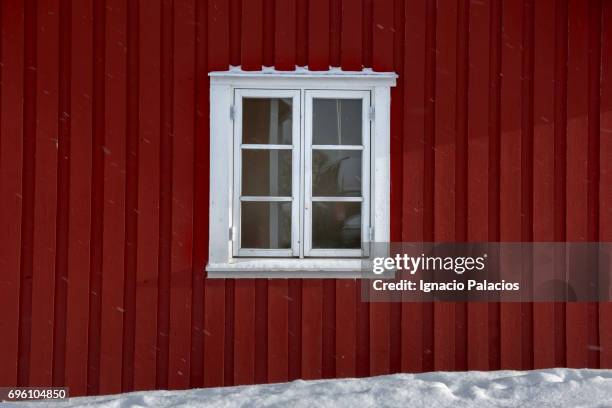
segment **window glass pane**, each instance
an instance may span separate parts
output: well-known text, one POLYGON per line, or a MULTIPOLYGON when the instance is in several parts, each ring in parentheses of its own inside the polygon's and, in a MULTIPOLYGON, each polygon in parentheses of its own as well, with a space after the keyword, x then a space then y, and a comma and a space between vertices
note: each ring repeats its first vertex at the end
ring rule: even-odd
POLYGON ((242 196, 283 196, 288 197, 292 195, 292 150, 276 150, 242 149, 242 196))
POLYGON ((328 145, 362 145, 362 99, 318 99, 313 99, 313 144, 328 145))
POLYGON ((243 112, 242 117, 242 144, 292 144, 292 98, 243 98, 242 105, 243 112))
POLYGON ((313 197, 326 196, 361 196, 362 182, 362 151, 356 150, 324 150, 314 149, 312 152, 312 169, 313 173, 312 180, 312 193, 313 197))
POLYGON ((287 249, 291 248, 291 202, 242 202, 241 227, 241 248, 274 249, 287 249))
POLYGON ((361 203, 357 202, 313 202, 312 233, 312 247, 316 249, 361 249, 361 203))

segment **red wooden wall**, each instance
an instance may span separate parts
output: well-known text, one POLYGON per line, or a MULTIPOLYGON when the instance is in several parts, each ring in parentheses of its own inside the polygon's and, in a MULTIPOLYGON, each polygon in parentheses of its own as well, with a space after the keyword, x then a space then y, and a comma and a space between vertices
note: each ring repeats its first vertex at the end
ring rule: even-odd
POLYGON ((207 255, 208 158, 208 70, 226 70, 230 64, 257 71, 262 65, 288 69, 301 64, 320 71, 331 65, 354 71, 364 66, 399 73, 398 85, 392 92, 392 239, 408 241, 612 241, 612 2, 599 0, 145 0, 5 0, 1 1, 0 186, 0 385, 69 385, 73 395, 121 392, 134 389, 201 387, 318 378, 374 375, 402 371, 556 367, 612 367, 612 306, 608 304, 370 304, 360 302, 358 280, 206 280, 203 273, 207 255))

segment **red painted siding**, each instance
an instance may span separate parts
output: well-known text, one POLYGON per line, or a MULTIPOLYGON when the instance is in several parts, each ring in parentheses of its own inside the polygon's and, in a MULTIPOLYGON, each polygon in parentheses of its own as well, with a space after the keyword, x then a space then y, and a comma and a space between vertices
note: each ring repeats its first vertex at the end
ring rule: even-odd
POLYGON ((208 138, 208 72, 239 64, 252 71, 269 64, 285 70, 301 64, 320 71, 332 65, 352 70, 364 67, 399 73, 398 86, 392 90, 391 138, 391 239, 417 241, 611 241, 612 233, 612 3, 599 0, 492 0, 488 1, 382 0, 87 0, 13 0, 0 4, 0 82, 0 265, 0 385, 68 385, 76 395, 159 388, 182 388, 382 374, 403 371, 486 369, 566 366, 612 367, 611 304, 583 304, 361 303, 359 297, 361 282, 349 280, 207 280, 203 274, 208 248, 208 138))

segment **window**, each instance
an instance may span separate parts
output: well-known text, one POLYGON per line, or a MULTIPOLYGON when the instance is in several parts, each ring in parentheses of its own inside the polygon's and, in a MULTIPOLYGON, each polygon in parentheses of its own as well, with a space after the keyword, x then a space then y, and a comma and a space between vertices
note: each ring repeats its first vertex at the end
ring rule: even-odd
POLYGON ((368 254, 368 242, 389 240, 389 90, 396 80, 394 73, 354 72, 311 72, 304 70, 289 72, 272 71, 250 72, 233 69, 226 72, 211 72, 211 112, 210 141, 211 145, 210 222, 210 248, 207 268, 210 277, 355 277, 359 271, 361 259, 368 254))
POLYGON ((363 256, 367 247, 363 243, 369 239, 369 178, 370 159, 369 150, 370 128, 370 99, 368 91, 306 90, 305 95, 304 192, 304 256, 341 257, 363 256))
POLYGON ((300 92, 293 90, 269 90, 235 89, 234 94, 234 187, 232 246, 234 256, 278 257, 299 256, 299 222, 301 207, 299 191, 300 187, 300 92))

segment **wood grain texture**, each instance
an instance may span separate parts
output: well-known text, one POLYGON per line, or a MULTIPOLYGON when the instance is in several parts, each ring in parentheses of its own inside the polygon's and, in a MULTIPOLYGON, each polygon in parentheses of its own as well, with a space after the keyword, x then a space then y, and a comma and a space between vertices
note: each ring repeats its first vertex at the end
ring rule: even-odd
POLYGON ((610 184, 612 73, 612 8, 608 1, 553 0, 493 1, 403 0, 158 0, 129 2, 125 0, 18 0, 2 2, 0 9, 0 221, 6 232, 0 236, 0 331, 0 382, 6 385, 64 385, 77 395, 163 388, 173 389, 435 370, 612 366, 611 304, 371 303, 361 301, 362 280, 214 280, 206 278, 209 189, 209 72, 237 65, 256 71, 265 65, 288 71, 307 64, 313 70, 370 68, 398 73, 398 86, 391 91, 391 233, 393 241, 611 241, 610 184))

